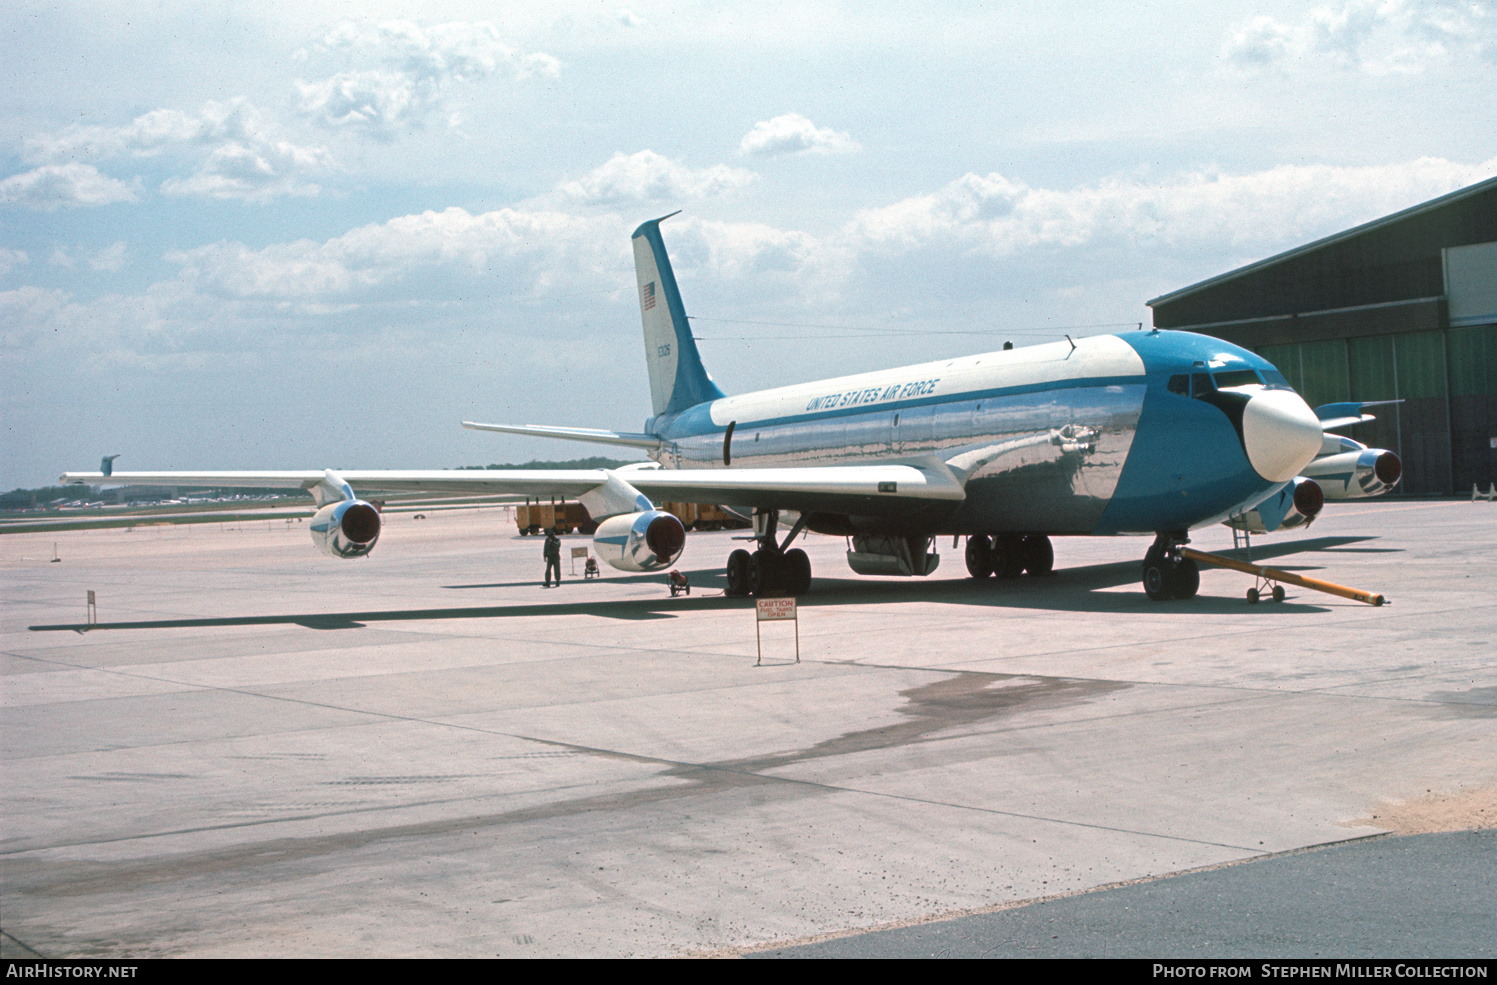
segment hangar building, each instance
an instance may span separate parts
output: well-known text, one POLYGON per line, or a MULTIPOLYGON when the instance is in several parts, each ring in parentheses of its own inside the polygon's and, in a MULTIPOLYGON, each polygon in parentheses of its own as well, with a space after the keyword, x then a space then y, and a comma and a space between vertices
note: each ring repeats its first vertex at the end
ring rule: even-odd
POLYGON ((1202 332, 1254 350, 1275 364, 1313 407, 1332 402, 1402 399, 1402 403, 1368 410, 1379 419, 1343 431, 1368 445, 1393 449, 1403 461, 1403 494, 1459 493, 1497 481, 1497 177, 1148 301, 1156 327, 1202 332))

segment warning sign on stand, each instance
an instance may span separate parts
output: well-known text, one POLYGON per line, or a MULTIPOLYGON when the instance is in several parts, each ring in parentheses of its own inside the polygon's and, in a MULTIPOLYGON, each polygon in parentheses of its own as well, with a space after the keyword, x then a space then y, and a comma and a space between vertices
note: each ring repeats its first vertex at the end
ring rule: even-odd
POLYGON ((795 597, 761 597, 756 600, 756 641, 758 648, 757 666, 762 665, 762 639, 757 624, 767 621, 779 621, 786 620, 795 622, 796 663, 800 662, 798 642, 798 617, 795 597))

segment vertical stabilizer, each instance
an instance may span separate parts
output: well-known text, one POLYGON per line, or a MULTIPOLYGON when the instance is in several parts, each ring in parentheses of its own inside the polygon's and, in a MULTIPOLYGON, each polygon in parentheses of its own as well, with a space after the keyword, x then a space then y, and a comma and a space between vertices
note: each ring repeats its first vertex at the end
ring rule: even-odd
POLYGON ((670 215, 641 224, 633 234, 632 239, 654 415, 676 413, 694 405, 726 396, 706 372, 690 331, 677 285, 659 230, 659 223, 670 215))

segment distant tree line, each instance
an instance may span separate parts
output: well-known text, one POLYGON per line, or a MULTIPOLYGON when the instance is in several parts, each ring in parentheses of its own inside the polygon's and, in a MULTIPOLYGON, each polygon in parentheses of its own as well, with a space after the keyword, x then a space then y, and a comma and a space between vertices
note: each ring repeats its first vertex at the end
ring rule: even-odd
POLYGON ((0 495, 0 509, 20 509, 62 500, 78 499, 80 495, 92 493, 90 489, 76 485, 43 487, 36 489, 17 489, 0 495))
POLYGON ((618 460, 599 456, 580 459, 557 461, 548 461, 534 460, 523 463, 494 463, 484 466, 461 466, 465 470, 547 470, 578 469, 612 469, 637 462, 618 460))
POLYGON ((184 494, 198 497, 249 496, 264 500, 273 500, 283 498, 304 498, 307 494, 301 490, 271 490, 254 487, 193 488, 189 490, 179 490, 174 487, 137 485, 106 488, 80 483, 31 489, 20 488, 0 494, 0 510, 12 510, 44 507, 50 504, 75 500, 102 501, 114 503, 153 502, 184 494))

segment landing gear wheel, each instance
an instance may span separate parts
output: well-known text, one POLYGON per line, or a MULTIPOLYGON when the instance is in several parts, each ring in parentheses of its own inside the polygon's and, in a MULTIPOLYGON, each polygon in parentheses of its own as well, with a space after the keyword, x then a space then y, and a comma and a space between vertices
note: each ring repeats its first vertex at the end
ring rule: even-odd
POLYGON ((751 556, 747 550, 738 549, 733 551, 729 556, 726 566, 727 589, 726 594, 730 596, 741 597, 749 594, 749 571, 751 556))
POLYGON ((1246 595, 1247 601, 1251 604, 1257 604, 1260 599, 1260 592, 1256 587, 1248 589, 1246 595))
POLYGON ((808 592, 811 584, 811 566, 808 555, 802 549, 793 549, 784 555, 788 589, 791 595, 799 596, 808 592))
POLYGON ((1279 585, 1274 585, 1272 592, 1272 597, 1274 602, 1282 602, 1285 598, 1285 591, 1283 587, 1279 585))
POLYGON ((1199 589, 1200 579, 1199 568, 1195 561, 1187 558, 1180 561, 1175 567, 1172 597, 1178 599, 1188 599, 1194 597, 1199 589))
POLYGON ((765 590, 765 573, 763 563, 763 551, 755 551, 750 557, 747 568, 747 594, 757 597, 763 594, 765 590))
POLYGON ((1023 538, 1020 552, 1025 572, 1033 576, 1040 577, 1048 575, 1052 572, 1054 558, 1053 549, 1049 537, 1042 535, 1031 535, 1023 538))
POLYGON ((750 556, 748 568, 748 582, 749 592, 755 596, 783 594, 787 587, 787 568, 785 556, 774 551, 760 549, 750 556))
POLYGON ((1023 573, 1025 565, 1023 553, 1023 539, 1020 535, 1002 534, 997 537, 994 554, 994 571, 999 578, 1013 578, 1023 573))
POLYGON ((1173 567, 1168 560, 1162 557, 1157 558, 1147 557, 1143 566, 1142 580, 1147 596, 1154 601, 1164 601, 1173 598, 1175 582, 1173 567))
POLYGON ((968 538, 966 549, 966 565, 970 575, 977 579, 988 579, 994 572, 994 564, 995 558, 991 538, 986 535, 973 535, 968 538))

